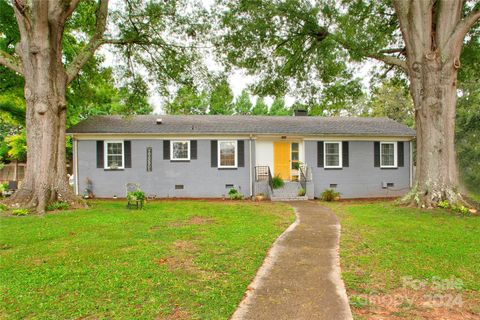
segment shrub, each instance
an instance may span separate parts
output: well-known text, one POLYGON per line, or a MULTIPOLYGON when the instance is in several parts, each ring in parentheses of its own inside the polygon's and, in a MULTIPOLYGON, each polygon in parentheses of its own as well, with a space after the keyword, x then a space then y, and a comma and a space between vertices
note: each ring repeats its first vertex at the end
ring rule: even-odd
POLYGON ((29 213, 28 209, 16 209, 12 210, 12 215, 19 216, 25 216, 29 214, 29 213))
POLYGON ((127 200, 130 201, 144 201, 145 199, 145 193, 141 190, 137 190, 135 191, 131 191, 127 193, 127 200))
POLYGON ((466 207, 462 205, 454 205, 456 206, 452 206, 452 210, 462 215, 469 215, 470 213, 469 209, 466 207))
POLYGON ((63 210, 67 210, 69 208, 69 204, 66 202, 58 201, 60 202, 55 202, 48 205, 47 207, 47 211, 63 210))
POLYGON ((305 196, 306 192, 304 188, 301 188, 299 189, 297 194, 299 195, 297 196, 305 196))
POLYGON ((321 195, 321 199, 325 201, 333 201, 337 199, 340 195, 340 193, 331 188, 328 188, 324 190, 321 195))
POLYGON ((450 207, 450 203, 446 200, 445 200, 438 202, 437 206, 440 208, 447 209, 450 207))
POLYGON ((272 183, 273 189, 277 189, 282 187, 284 186, 284 182, 282 178, 278 175, 275 175, 272 179, 272 183))
POLYGON ((228 194, 230 199, 233 200, 241 200, 243 199, 243 195, 240 193, 234 188, 233 188, 229 190, 228 194))
POLYGON ((0 203, 0 212, 7 211, 8 209, 9 208, 5 205, 0 203))

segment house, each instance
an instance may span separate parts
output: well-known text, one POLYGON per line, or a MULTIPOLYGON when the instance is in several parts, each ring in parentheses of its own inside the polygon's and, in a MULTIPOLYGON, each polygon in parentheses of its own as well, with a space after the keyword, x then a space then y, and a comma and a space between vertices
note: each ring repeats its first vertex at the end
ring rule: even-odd
POLYGON ((319 197, 326 188, 334 188, 341 193, 342 198, 359 198, 400 196, 408 191, 412 184, 412 141, 416 133, 406 126, 386 118, 283 116, 273 116, 148 115, 123 118, 119 116, 98 116, 92 117, 70 128, 67 132, 73 137, 75 188, 77 194, 84 195, 88 180, 96 197, 126 197, 126 183, 138 183, 147 195, 165 198, 170 197, 217 198, 226 196, 232 187, 246 196, 262 193, 270 197, 295 198, 300 188, 305 188, 307 198, 319 197), (271 185, 271 176, 278 176, 287 182, 282 190, 272 190, 271 185))

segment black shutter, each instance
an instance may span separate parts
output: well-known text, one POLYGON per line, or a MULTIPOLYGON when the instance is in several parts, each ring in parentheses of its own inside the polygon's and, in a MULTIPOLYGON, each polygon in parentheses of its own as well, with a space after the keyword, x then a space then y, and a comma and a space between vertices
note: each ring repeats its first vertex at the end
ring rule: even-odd
POLYGON ((324 167, 324 142, 322 141, 318 141, 317 144, 317 167, 324 167))
POLYGON ((349 142, 347 141, 343 141, 342 144, 342 166, 345 167, 349 167, 349 142))
POLYGON ((237 157, 238 161, 237 160, 238 167, 244 167, 245 165, 245 145, 245 141, 243 140, 239 140, 237 143, 238 153, 237 157))
POLYGON ((211 167, 217 167, 218 165, 217 156, 218 158, 218 144, 217 140, 211 140, 211 167))
POLYGON ((374 167, 380 167, 380 142, 374 142, 374 167))
POLYGON ((132 164, 131 155, 131 141, 124 141, 124 156, 125 162, 124 167, 127 168, 131 168, 132 164))
POLYGON ((164 140, 163 143, 163 159, 165 160, 169 160, 170 158, 170 140, 164 140))
POLYGON ((398 167, 404 167, 404 142, 402 141, 400 142, 398 142, 397 145, 398 150, 397 153, 398 159, 397 163, 398 167))
POLYGON ((190 143, 190 159, 197 159, 197 140, 191 140, 190 143))
POLYGON ((96 145, 97 153, 97 168, 104 168, 104 141, 97 141, 96 145))

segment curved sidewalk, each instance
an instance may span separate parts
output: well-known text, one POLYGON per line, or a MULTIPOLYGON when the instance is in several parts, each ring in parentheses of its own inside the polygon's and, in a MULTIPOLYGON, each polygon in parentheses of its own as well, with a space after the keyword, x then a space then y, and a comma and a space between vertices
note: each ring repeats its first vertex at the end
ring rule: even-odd
POLYGON ((270 319, 274 320, 285 319, 293 320, 310 319, 323 319, 334 320, 353 319, 344 286, 340 273, 338 251, 339 247, 340 225, 336 216, 331 210, 312 201, 288 202, 295 208, 297 215, 297 221, 284 232, 275 242, 266 259, 249 288, 246 298, 242 301, 231 319, 235 320, 246 319, 265 320, 270 319))

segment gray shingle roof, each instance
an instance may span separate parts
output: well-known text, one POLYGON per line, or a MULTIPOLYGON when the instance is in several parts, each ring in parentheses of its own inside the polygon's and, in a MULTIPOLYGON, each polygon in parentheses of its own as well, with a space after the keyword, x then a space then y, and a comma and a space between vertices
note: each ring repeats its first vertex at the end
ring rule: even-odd
POLYGON ((301 117, 287 116, 245 116, 189 115, 185 116, 177 115, 145 115, 126 118, 119 116, 93 116, 81 122, 67 130, 68 133, 119 133, 142 134, 266 134, 328 135, 383 136, 404 136, 411 137, 415 135, 415 131, 402 124, 387 118, 343 117, 319 117, 305 116, 301 117), (161 124, 156 123, 157 118, 163 119, 161 124))

